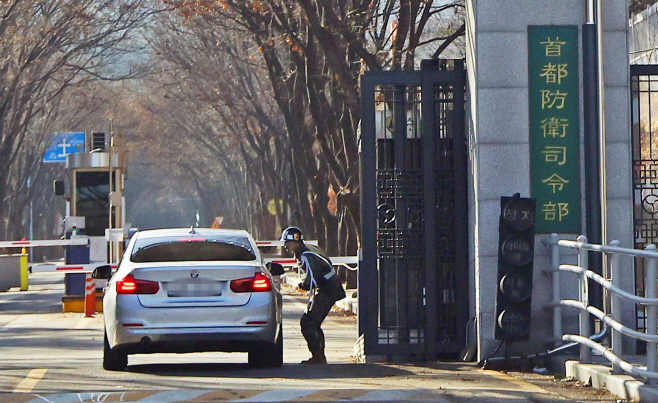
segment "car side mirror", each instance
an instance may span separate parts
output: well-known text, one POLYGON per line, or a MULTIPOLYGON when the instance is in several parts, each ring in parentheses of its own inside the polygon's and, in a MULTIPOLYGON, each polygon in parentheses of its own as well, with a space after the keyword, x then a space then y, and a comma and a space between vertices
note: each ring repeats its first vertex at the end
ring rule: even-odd
POLYGON ((273 276, 278 276, 283 275, 285 271, 284 270, 283 266, 279 263, 273 262, 267 262, 266 265, 268 269, 273 276))
POLYGON ((106 280, 110 279, 112 272, 112 266, 110 265, 103 265, 95 268, 92 273, 92 278, 101 279, 106 279, 106 280))

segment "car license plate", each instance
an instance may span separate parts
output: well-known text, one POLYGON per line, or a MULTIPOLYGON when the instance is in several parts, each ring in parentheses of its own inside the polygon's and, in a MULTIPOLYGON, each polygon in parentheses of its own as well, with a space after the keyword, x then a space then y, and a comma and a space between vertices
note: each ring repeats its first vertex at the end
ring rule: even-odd
POLYGON ((197 280, 199 281, 184 281, 170 282, 167 286, 167 292, 169 297, 201 297, 222 296, 221 283, 222 282, 197 280))

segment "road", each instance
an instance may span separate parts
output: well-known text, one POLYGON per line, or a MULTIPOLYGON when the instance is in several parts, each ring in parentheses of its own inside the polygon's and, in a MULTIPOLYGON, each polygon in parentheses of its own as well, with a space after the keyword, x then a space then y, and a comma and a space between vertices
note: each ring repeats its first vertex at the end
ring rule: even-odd
POLYGON ((284 367, 274 369, 253 369, 248 367, 246 353, 161 354, 129 356, 129 369, 124 372, 110 372, 102 370, 102 313, 86 319, 81 313, 61 313, 61 298, 64 292, 63 273, 32 273, 30 277, 30 290, 23 292, 11 290, 0 294, 0 402, 168 402, 360 401, 421 402, 551 402, 574 401, 617 401, 613 396, 571 383, 554 382, 551 377, 523 374, 517 377, 494 371, 483 371, 471 363, 428 363, 421 365, 355 364, 352 357, 353 343, 356 337, 356 318, 341 312, 332 312, 325 323, 328 366, 301 366, 298 362, 309 357, 298 323, 304 304, 303 296, 287 292, 284 298, 284 367))

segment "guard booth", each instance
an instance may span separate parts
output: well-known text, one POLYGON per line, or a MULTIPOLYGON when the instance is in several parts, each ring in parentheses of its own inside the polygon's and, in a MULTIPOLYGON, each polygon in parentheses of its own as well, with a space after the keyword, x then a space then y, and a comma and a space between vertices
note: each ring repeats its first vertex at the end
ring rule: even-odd
POLYGON ((115 146, 108 133, 100 132, 92 132, 86 135, 85 146, 85 152, 66 155, 66 167, 70 173, 71 192, 70 197, 70 216, 84 219, 84 229, 74 229, 80 235, 85 235, 89 237, 89 262, 115 263, 119 260, 122 249, 120 245, 123 238, 123 232, 125 217, 124 211, 123 186, 126 163, 124 154, 119 144, 115 146), (115 236, 117 231, 121 232, 119 237, 115 236), (108 240, 115 241, 111 243, 108 247, 108 240))
POLYGON ((464 108, 465 72, 462 60, 446 61, 428 60, 422 62, 420 71, 366 72, 362 77, 361 177, 362 193, 361 207, 362 219, 358 285, 359 307, 357 353, 364 361, 432 361, 442 357, 454 359, 466 346, 466 328, 468 320, 468 267, 466 145, 464 108))

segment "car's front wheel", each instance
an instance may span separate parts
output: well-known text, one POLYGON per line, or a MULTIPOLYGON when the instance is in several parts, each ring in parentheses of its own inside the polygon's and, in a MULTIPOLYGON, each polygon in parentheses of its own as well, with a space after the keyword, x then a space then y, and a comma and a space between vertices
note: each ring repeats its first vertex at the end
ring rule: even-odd
POLYGON ((276 342, 273 344, 265 344, 256 346, 249 350, 248 355, 248 362, 250 366, 257 367, 279 367, 283 365, 283 336, 282 327, 280 324, 279 335, 276 342))
POLYGON ((128 361, 126 353, 111 349, 108 340, 106 332, 104 332, 104 346, 103 363, 103 367, 105 370, 116 371, 124 371, 127 367, 127 363, 128 361))

